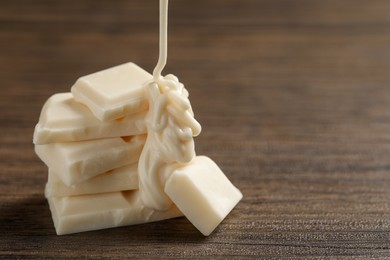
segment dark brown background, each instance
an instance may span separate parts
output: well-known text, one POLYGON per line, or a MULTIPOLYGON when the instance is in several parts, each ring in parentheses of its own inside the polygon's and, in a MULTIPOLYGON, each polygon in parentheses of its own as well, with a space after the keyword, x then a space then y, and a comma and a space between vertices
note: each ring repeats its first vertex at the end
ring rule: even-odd
POLYGON ((244 193, 244 199, 210 237, 204 237, 184 218, 149 224, 56 237, 48 206, 42 194, 47 175, 46 167, 33 153, 32 134, 44 101, 55 92, 67 92, 78 77, 131 60, 149 71, 153 69, 158 57, 158 1, 54 1, 0 0, 0 258, 19 257, 149 257, 270 256, 336 256, 369 257, 390 256, 390 0, 330 0, 322 1, 300 0, 257 0, 171 1, 170 14, 168 65, 164 72, 176 74, 186 84, 197 117, 203 126, 203 133, 196 140, 198 154, 207 154, 216 161, 231 180, 244 193))

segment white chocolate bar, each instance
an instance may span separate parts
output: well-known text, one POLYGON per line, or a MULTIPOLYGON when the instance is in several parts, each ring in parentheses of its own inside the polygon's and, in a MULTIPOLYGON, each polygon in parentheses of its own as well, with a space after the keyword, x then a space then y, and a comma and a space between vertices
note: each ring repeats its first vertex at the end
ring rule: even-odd
POLYGON ((101 138, 137 135, 146 133, 146 129, 144 121, 146 112, 142 112, 131 115, 118 120, 107 122, 101 122, 95 117, 87 107, 75 101, 71 93, 60 93, 52 96, 48 99, 42 109, 39 121, 35 128, 33 140, 34 144, 44 144, 56 142, 63 142, 87 140, 101 138))
POLYGON ((203 235, 208 236, 228 214, 242 198, 242 194, 228 179, 214 162, 210 158, 203 156, 196 156, 192 162, 174 171, 168 179, 165 186, 165 192, 189 220, 203 235))
POLYGON ((79 78, 73 86, 71 90, 76 100, 86 105, 99 120, 104 121, 108 121, 124 117, 142 111, 147 110, 148 104, 144 94, 144 90, 143 86, 145 82, 152 79, 152 75, 136 65, 130 62, 107 69, 79 78))
POLYGON ((165 211, 158 211, 145 207, 140 199, 137 191, 128 191, 124 192, 118 192, 66 197, 61 198, 57 197, 48 198, 49 205, 57 234, 61 235, 80 232, 103 229, 122 226, 139 224, 163 220, 182 216, 182 214, 175 206, 165 211))
POLYGON ((93 194, 122 191, 138 189, 138 170, 137 172, 138 163, 133 164, 124 166, 96 176, 83 182, 70 186, 66 186, 57 175, 56 173, 49 169, 48 181, 46 185, 45 192, 45 197, 61 197, 78 195, 93 194))
POLYGON ((80 142, 56 143, 35 146, 35 152, 46 165, 52 170, 57 173, 58 177, 68 186, 82 182, 95 176, 106 172, 138 161, 141 152, 146 138, 145 134, 133 137, 100 139, 80 142))

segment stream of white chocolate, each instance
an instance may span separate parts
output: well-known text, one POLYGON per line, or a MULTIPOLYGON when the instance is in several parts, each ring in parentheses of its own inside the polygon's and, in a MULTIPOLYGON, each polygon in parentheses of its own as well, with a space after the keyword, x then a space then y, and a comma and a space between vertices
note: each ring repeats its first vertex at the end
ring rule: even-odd
POLYGON ((201 130, 201 126, 195 119, 188 97, 188 93, 183 84, 179 82, 178 78, 171 74, 164 77, 160 74, 166 65, 167 57, 167 26, 168 0, 160 0, 160 26, 159 57, 158 62, 153 72, 153 80, 146 83, 145 89, 149 104, 149 111, 145 119, 146 123, 148 136, 139 160, 139 187, 141 199, 146 206, 158 210, 167 210, 172 206, 172 202, 166 195, 164 191, 165 182, 174 168, 190 162, 195 156, 195 150, 193 136, 197 136, 201 130))
POLYGON ((168 4, 168 0, 160 0, 159 13, 160 17, 159 26, 159 58, 157 63, 153 71, 153 77, 155 82, 158 82, 161 78, 161 73, 165 66, 167 61, 167 28, 168 4))

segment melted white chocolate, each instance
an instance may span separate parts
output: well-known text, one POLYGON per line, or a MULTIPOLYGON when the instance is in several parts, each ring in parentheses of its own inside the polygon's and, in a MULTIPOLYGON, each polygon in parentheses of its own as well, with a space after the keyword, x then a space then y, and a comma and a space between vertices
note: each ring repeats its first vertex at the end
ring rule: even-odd
POLYGON ((168 0, 160 0, 160 50, 158 62, 153 72, 153 81, 147 82, 145 88, 146 94, 149 104, 149 111, 145 119, 146 123, 148 136, 139 161, 139 186, 141 198, 145 205, 154 209, 161 210, 165 210, 172 206, 172 202, 167 196, 164 191, 165 181, 172 171, 172 167, 183 165, 191 161, 195 156, 195 150, 193 137, 198 135, 201 131, 201 126, 195 119, 188 97, 188 92, 180 81, 174 75, 160 76, 166 64, 167 56, 167 20, 168 0))

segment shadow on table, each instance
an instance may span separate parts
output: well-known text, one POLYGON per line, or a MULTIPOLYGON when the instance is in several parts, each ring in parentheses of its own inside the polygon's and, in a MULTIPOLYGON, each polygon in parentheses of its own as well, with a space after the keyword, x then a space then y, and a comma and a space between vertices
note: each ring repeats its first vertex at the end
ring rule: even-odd
POLYGON ((12 197, 8 199, 0 205, 0 225, 2 228, 2 232, 10 236, 14 234, 21 235, 32 235, 53 234, 54 230, 51 230, 52 225, 52 221, 48 205, 43 195, 34 195, 29 198, 16 198, 12 197))
POLYGON ((109 244, 111 243, 106 241, 109 236, 110 241, 126 240, 128 244, 135 243, 149 243, 158 242, 162 243, 177 242, 200 242, 207 239, 184 217, 157 222, 109 229, 86 232, 60 236, 56 236, 54 226, 48 204, 43 195, 34 195, 33 197, 27 198, 8 198, 0 207, 0 226, 2 235, 6 235, 10 238, 23 236, 34 237, 40 237, 40 243, 46 244, 46 239, 54 243, 87 239, 90 242, 94 241, 97 243, 103 239, 109 244))
POLYGON ((181 217, 162 221, 122 227, 95 231, 76 234, 76 236, 85 237, 83 238, 90 237, 96 238, 100 237, 102 239, 109 237, 113 241, 122 241, 126 245, 143 244, 148 245, 153 244, 168 245, 171 243, 180 243, 184 244, 189 243, 197 243, 208 240, 204 237, 185 217, 181 217))

